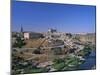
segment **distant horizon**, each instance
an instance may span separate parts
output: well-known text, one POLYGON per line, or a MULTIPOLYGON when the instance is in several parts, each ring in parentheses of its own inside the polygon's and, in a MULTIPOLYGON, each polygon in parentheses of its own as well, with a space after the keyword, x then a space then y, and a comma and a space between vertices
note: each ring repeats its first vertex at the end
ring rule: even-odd
POLYGON ((83 5, 81 6, 82 5, 66 4, 50 3, 34 2, 30 2, 16 1, 12 1, 12 16, 11 14, 12 20, 12 32, 20 32, 21 25, 22 26, 24 31, 41 32, 47 32, 48 30, 48 28, 52 28, 57 29, 58 32, 62 32, 75 33, 97 33, 95 32, 96 22, 96 7, 94 6, 83 5))
MULTIPOLYGON (((57 32, 61 33, 65 33, 78 34, 89 34, 87 33, 92 34, 93 33, 94 34, 97 32, 75 32, 77 33, 69 32, 61 32, 57 31, 57 32)), ((43 32, 31 31, 22 31, 24 32, 30 32, 41 33, 45 33, 49 31, 43 32)), ((20 33, 21 31, 13 31, 11 32, 16 32, 20 33)))

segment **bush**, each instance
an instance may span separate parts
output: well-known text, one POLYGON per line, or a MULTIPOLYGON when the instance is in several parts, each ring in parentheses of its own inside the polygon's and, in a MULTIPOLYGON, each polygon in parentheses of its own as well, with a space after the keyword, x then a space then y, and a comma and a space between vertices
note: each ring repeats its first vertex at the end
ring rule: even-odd
POLYGON ((57 71, 61 70, 65 67, 65 63, 63 61, 62 63, 56 64, 53 65, 54 68, 58 70, 57 71))
POLYGON ((79 51, 78 54, 80 56, 84 56, 82 57, 89 55, 90 54, 92 50, 89 46, 85 46, 83 50, 79 51))
POLYGON ((57 68, 57 72, 58 71, 63 69, 65 65, 65 63, 64 59, 58 58, 56 59, 54 59, 53 63, 54 62, 53 66, 56 70, 57 68))
POLYGON ((16 42, 11 46, 15 47, 22 48, 22 45, 23 47, 26 43, 25 44, 24 39, 23 41, 21 37, 17 37, 16 40, 16 42))
POLYGON ((53 64, 58 64, 64 62, 64 59, 58 58, 56 60, 55 58, 53 62, 55 63, 53 64))

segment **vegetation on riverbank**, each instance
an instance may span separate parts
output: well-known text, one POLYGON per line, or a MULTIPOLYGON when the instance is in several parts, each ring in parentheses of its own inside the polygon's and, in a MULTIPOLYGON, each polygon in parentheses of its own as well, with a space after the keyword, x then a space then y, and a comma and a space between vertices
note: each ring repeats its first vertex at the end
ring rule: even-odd
POLYGON ((85 47, 81 50, 79 51, 77 55, 80 56, 84 57, 89 55, 92 51, 93 50, 95 50, 95 47, 90 45, 85 45, 85 47))

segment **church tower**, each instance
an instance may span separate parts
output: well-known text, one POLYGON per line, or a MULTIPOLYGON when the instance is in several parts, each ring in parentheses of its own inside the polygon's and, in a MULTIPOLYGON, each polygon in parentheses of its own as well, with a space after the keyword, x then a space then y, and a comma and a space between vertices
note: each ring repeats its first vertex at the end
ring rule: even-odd
POLYGON ((23 28, 21 24, 21 28, 20 32, 23 33, 23 28))
POLYGON ((23 28, 21 24, 20 35, 22 39, 24 36, 23 28))

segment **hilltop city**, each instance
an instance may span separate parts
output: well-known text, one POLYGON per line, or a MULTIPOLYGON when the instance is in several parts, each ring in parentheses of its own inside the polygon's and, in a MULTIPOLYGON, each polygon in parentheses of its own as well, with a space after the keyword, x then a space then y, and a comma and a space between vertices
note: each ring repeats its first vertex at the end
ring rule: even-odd
POLYGON ((49 28, 47 32, 38 32, 28 31, 24 31, 23 27, 21 27, 20 30, 20 32, 12 32, 12 66, 12 73, 13 75, 20 74, 34 73, 47 72, 65 71, 81 70, 88 69, 95 69, 96 64, 91 65, 90 68, 81 67, 81 65, 85 64, 87 61, 86 62, 86 57, 88 57, 92 52, 96 50, 95 41, 95 33, 81 33, 79 34, 75 33, 59 32, 59 30, 51 28, 49 28))

